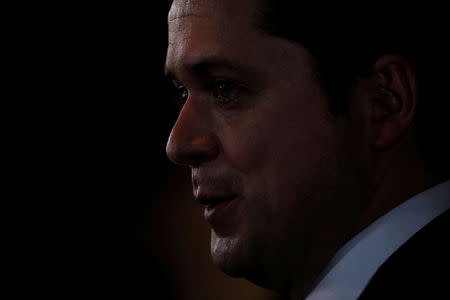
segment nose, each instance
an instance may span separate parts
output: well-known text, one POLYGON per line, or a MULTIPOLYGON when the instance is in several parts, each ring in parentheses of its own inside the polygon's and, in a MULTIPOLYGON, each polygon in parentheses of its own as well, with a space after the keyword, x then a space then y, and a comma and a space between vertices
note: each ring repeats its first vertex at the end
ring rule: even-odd
POLYGON ((214 160, 218 156, 219 150, 219 141, 212 128, 210 119, 205 111, 195 106, 189 99, 184 105, 172 130, 167 143, 166 150, 167 155, 170 160, 177 164, 189 166, 197 166, 208 161, 214 160))

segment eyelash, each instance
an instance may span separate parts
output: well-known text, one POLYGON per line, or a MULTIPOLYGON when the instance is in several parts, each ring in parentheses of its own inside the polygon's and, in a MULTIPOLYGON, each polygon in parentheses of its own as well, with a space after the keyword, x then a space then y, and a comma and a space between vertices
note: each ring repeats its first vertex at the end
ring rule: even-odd
MULTIPOLYGON (((209 83, 205 87, 207 92, 211 93, 216 100, 218 104, 224 105, 229 104, 237 100, 239 93, 244 90, 243 85, 232 80, 222 79, 216 79, 209 83)), ((176 86, 176 96, 179 101, 183 104, 188 100, 189 94, 188 89, 181 85, 176 86)))

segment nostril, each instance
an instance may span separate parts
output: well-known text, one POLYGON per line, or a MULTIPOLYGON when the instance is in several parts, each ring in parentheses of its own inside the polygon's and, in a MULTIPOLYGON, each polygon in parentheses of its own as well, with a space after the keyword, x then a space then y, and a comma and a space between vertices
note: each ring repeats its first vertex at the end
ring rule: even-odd
POLYGON ((219 146, 216 138, 212 136, 198 136, 189 140, 190 139, 174 139, 173 136, 169 139, 166 149, 166 153, 170 160, 177 164, 185 165, 190 166, 197 166, 202 163, 213 160, 218 156, 219 146))

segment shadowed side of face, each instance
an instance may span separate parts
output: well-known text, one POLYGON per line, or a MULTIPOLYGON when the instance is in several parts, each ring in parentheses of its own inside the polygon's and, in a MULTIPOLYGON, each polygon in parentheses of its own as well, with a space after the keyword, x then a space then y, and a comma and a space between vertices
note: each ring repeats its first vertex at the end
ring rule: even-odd
POLYGON ((259 8, 257 0, 201 1, 179 1, 175 0, 168 15, 169 37, 166 65, 166 71, 184 102, 182 109, 170 135, 167 147, 168 157, 174 162, 191 168, 194 195, 205 207, 205 217, 212 226, 211 253, 214 262, 226 273, 233 276, 242 276, 265 287, 284 290, 302 275, 307 280, 309 269, 315 269, 324 262, 314 260, 323 249, 335 249, 347 227, 356 214, 356 198, 352 189, 357 177, 349 166, 351 153, 345 140, 345 125, 329 115, 326 97, 319 87, 310 54, 298 44, 264 34, 253 25, 259 8))

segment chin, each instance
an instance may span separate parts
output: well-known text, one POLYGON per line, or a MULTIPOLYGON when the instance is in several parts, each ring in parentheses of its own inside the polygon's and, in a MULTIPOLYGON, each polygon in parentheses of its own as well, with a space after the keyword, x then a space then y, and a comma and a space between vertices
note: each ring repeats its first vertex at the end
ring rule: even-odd
POLYGON ((250 249, 246 249, 242 244, 247 244, 245 243, 240 244, 238 240, 232 240, 224 238, 216 237, 214 242, 211 243, 211 254, 214 264, 225 274, 234 278, 243 278, 261 287, 281 292, 285 291, 281 286, 278 278, 274 281, 273 274, 269 274, 265 268, 266 264, 262 263, 259 257, 246 255, 250 249))
POLYGON ((232 237, 223 237, 217 236, 212 230, 211 243, 211 256, 214 263, 222 272, 231 277, 236 278, 243 278, 261 287, 282 292, 286 291, 286 284, 281 275, 275 276, 274 269, 269 271, 268 259, 265 259, 265 253, 263 245, 247 237, 247 239, 232 237))
POLYGON ((213 230, 211 240, 211 256, 214 263, 223 273, 234 278, 244 278, 260 286, 266 286, 266 280, 262 279, 268 274, 264 274, 264 264, 261 256, 262 252, 261 250, 255 251, 255 247, 251 247, 253 244, 247 240, 240 239, 235 237, 218 237, 213 230))
POLYGON ((211 256, 214 263, 222 272, 232 277, 238 278, 245 277, 247 267, 249 262, 245 254, 249 252, 242 245, 243 243, 238 238, 232 237, 219 237, 212 230, 211 243, 211 256))

